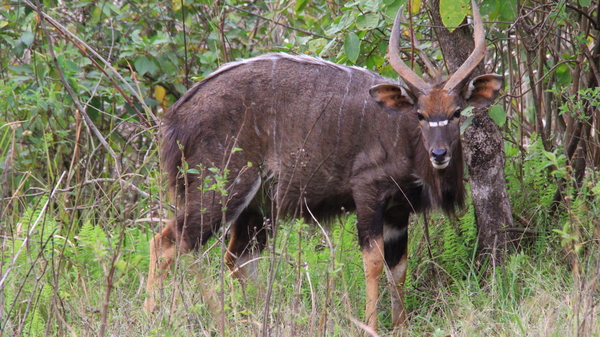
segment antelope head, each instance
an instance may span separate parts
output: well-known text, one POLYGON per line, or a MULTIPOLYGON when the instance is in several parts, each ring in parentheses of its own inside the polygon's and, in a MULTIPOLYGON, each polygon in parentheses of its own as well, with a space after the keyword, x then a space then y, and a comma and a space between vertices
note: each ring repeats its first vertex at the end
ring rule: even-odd
POLYGON ((474 38, 475 46, 473 52, 459 69, 444 82, 431 85, 418 76, 403 62, 399 55, 399 41, 401 14, 401 9, 395 19, 389 43, 389 59, 390 63, 404 81, 408 87, 394 84, 381 84, 370 88, 370 95, 383 107, 390 113, 415 113, 418 118, 424 145, 429 154, 429 158, 434 168, 440 170, 445 169, 449 164, 453 153, 460 141, 460 125, 459 121, 462 109, 470 105, 479 108, 488 106, 495 100, 503 83, 503 79, 500 75, 492 74, 481 75, 469 81, 471 74, 484 57, 486 48, 482 20, 474 0, 472 0, 474 27, 474 38))

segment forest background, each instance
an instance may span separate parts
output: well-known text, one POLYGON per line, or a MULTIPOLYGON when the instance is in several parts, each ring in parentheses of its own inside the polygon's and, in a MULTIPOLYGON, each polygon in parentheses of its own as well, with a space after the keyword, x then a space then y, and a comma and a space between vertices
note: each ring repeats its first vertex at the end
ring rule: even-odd
MULTIPOLYGON (((440 10, 445 27, 459 27, 470 9, 470 1, 371 0, 261 1, 166 0, 162 1, 122 0, 105 1, 15 0, 0 4, 0 335, 103 336, 271 335, 284 336, 355 336, 361 334, 364 311, 364 279, 352 213, 323 228, 297 221, 280 220, 278 235, 261 257, 259 280, 244 287, 232 279, 221 260, 225 247, 220 236, 199 252, 180 258, 157 313, 151 317, 142 311, 148 266, 148 242, 172 211, 160 165, 158 128, 160 116, 191 86, 227 62, 274 52, 311 55, 337 63, 364 67, 393 79, 398 76, 385 60, 392 20, 401 5, 409 22, 402 37, 402 56, 421 74, 425 68, 420 52, 446 73, 451 67, 441 49, 431 10, 440 10), (410 46, 418 39, 418 50, 410 46)), ((485 114, 503 139, 496 153, 505 160, 503 173, 512 223, 497 226, 496 232, 510 233, 509 253, 496 263, 486 254, 472 201, 455 219, 435 212, 426 218, 413 216, 409 233, 409 271, 406 285, 410 335, 439 336, 600 336, 598 300, 600 217, 600 186, 597 169, 600 164, 598 121, 600 114, 600 7, 598 1, 484 0, 479 3, 487 35, 486 71, 504 75, 505 85, 501 98, 485 114)), ((383 292, 380 308, 381 335, 390 335, 389 293, 383 292)), ((476 115, 466 115, 463 127, 467 134, 476 115)))

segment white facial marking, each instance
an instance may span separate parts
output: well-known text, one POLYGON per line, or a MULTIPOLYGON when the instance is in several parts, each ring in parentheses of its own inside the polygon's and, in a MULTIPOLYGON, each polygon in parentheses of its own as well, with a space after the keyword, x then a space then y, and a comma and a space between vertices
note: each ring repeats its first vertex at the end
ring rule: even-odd
POLYGON ((449 121, 450 120, 442 120, 444 121, 434 122, 429 122, 429 126, 432 127, 444 126, 448 125, 449 121))
POLYGON ((447 158, 447 160, 442 163, 437 163, 434 159, 430 159, 430 160, 432 164, 435 169, 444 169, 449 165, 450 159, 451 158, 447 158))

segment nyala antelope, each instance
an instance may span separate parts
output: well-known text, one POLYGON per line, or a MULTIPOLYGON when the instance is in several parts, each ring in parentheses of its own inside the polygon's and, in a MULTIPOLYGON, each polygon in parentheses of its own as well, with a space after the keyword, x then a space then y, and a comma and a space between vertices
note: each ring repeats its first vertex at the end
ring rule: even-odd
POLYGON ((460 139, 460 115, 465 106, 486 107, 494 101, 503 83, 501 75, 489 74, 470 79, 472 72, 484 57, 486 47, 481 17, 473 0, 474 35, 475 47, 467 61, 448 79, 427 82, 411 70, 399 57, 400 14, 395 19, 389 45, 389 61, 406 85, 401 85, 365 69, 340 65, 311 57, 270 54, 225 65, 190 89, 164 116, 162 126, 164 167, 179 210, 176 217, 151 241, 150 265, 145 310, 154 311, 159 290, 178 252, 185 253, 202 245, 225 224, 229 229, 230 240, 223 260, 236 276, 243 279, 254 274, 252 261, 264 249, 267 241, 265 219, 275 219, 279 216, 304 217, 309 221, 330 219, 344 210, 356 211, 358 239, 363 258, 366 278, 366 323, 376 330, 379 278, 385 268, 391 281, 393 326, 402 326, 407 321, 402 292, 407 268, 407 228, 410 214, 440 208, 449 214, 464 204, 463 157, 460 139), (228 176, 221 189, 207 189, 203 184, 212 173, 205 168, 215 168, 228 176), (197 169, 185 172, 184 167, 197 169))

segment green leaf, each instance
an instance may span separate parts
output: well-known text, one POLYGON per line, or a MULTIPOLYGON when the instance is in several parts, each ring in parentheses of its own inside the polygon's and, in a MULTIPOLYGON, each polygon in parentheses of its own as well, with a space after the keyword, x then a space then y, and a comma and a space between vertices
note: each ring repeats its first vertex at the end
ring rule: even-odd
POLYGON ((106 4, 115 14, 120 15, 122 14, 121 8, 110 2, 106 2, 106 4))
POLYGON ((511 22, 515 19, 517 12, 517 4, 516 0, 504 0, 499 2, 500 7, 501 5, 499 19, 502 21, 511 22))
POLYGON ((309 0, 298 0, 296 1, 295 10, 296 14, 300 14, 304 10, 306 6, 309 2, 309 0))
POLYGON ((519 149, 515 147, 509 147, 505 149, 505 152, 507 157, 511 157, 517 155, 519 151, 519 149))
POLYGON ((34 73, 31 65, 29 64, 24 64, 22 65, 9 65, 8 68, 9 69, 14 72, 18 74, 26 74, 33 75, 34 73))
POLYGON ((461 115, 467 117, 471 117, 473 116, 473 112, 472 112, 474 108, 473 106, 468 106, 461 111, 461 115))
POLYGON ((497 0, 484 0, 479 6, 479 10, 481 15, 484 16, 488 16, 490 20, 495 19, 498 15, 498 9, 499 5, 497 0))
POLYGON ((361 9, 362 7, 363 12, 379 12, 381 5, 382 1, 380 0, 361 0, 360 3, 361 9))
POLYGON ((318 39, 311 40, 308 42, 308 46, 309 50, 315 53, 319 53, 327 44, 328 42, 327 40, 322 38, 318 38, 318 39))
POLYGON ((377 27, 379 22, 379 15, 376 13, 366 13, 368 14, 358 16, 356 19, 356 25, 359 30, 371 30, 377 27))
POLYGON ((503 108, 499 105, 493 105, 488 109, 488 113, 490 117, 494 120, 495 123, 501 127, 506 123, 507 118, 506 113, 503 108))
POLYGON ((366 63, 368 68, 372 69, 374 67, 382 67, 385 62, 385 58, 381 56, 376 54, 372 54, 372 55, 368 57, 366 63))
POLYGON ((338 17, 333 20, 333 24, 326 30, 325 31, 325 35, 334 35, 340 31, 345 29, 349 27, 351 24, 355 22, 355 21, 354 17, 348 16, 341 16, 343 17, 338 17))
POLYGON ((344 40, 344 50, 348 58, 352 63, 356 63, 356 59, 357 60, 360 53, 360 46, 361 42, 357 35, 355 33, 351 32, 346 35, 346 36, 344 40))
POLYGON ((154 74, 158 69, 159 68, 155 65, 156 64, 146 57, 142 56, 143 57, 139 57, 135 60, 134 65, 140 76, 142 76, 146 73, 154 74))
POLYGON ((389 1, 389 3, 386 3, 387 8, 385 10, 385 14, 391 19, 389 20, 393 20, 400 9, 405 3, 405 1, 403 0, 396 0, 392 1, 389 1))
POLYGON ((585 7, 590 6, 592 1, 590 0, 579 0, 579 4, 583 7, 585 7))
POLYGON ((387 78, 395 79, 398 78, 398 74, 395 70, 390 64, 387 64, 377 70, 383 76, 387 78))
POLYGON ((21 43, 28 47, 32 45, 34 41, 34 36, 31 32, 27 31, 24 31, 19 39, 21 43))
POLYGON ((556 68, 556 72, 558 83, 565 85, 570 84, 572 81, 572 76, 571 72, 566 64, 562 64, 556 68))
POLYGON ((596 184, 592 189, 592 191, 596 196, 600 196, 600 183, 596 184))
POLYGON ((472 114, 471 116, 467 117, 461 126, 460 131, 461 135, 465 133, 464 132, 469 125, 471 124, 474 117, 472 114))
POLYGON ((468 0, 440 0, 440 11, 442 20, 445 26, 451 31, 456 27, 462 23, 465 17, 469 12, 470 7, 468 0))

